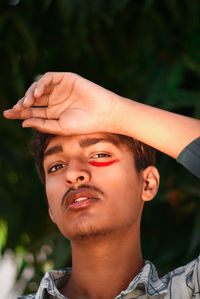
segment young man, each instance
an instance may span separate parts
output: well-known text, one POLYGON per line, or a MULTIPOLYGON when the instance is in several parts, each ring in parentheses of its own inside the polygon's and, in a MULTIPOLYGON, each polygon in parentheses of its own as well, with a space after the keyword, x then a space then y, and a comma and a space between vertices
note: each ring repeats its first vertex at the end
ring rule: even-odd
POLYGON ((25 96, 11 109, 4 112, 4 116, 11 119, 24 119, 23 127, 32 127, 46 134, 39 134, 35 142, 35 155, 40 176, 44 180, 49 204, 49 214, 60 230, 71 242, 72 250, 72 270, 50 271, 43 279, 36 295, 25 296, 25 298, 94 298, 161 298, 200 298, 200 266, 198 258, 189 264, 173 271, 160 279, 152 263, 143 260, 140 244, 140 222, 144 202, 152 199, 156 194, 159 183, 159 174, 154 165, 153 151, 148 145, 157 149, 175 158, 200 178, 200 121, 144 105, 121 97, 75 74, 67 73, 48 73, 30 87, 25 96))

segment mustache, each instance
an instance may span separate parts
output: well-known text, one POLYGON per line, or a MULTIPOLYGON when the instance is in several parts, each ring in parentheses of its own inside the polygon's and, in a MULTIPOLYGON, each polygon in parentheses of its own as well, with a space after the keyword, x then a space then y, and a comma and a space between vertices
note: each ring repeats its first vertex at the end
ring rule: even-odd
POLYGON ((102 195, 104 195, 104 192, 102 191, 98 188, 97 187, 84 184, 83 184, 81 185, 80 185, 78 189, 73 188, 73 187, 67 190, 64 194, 61 201, 61 206, 63 206, 66 198, 71 191, 78 191, 80 189, 89 189, 94 191, 102 195))

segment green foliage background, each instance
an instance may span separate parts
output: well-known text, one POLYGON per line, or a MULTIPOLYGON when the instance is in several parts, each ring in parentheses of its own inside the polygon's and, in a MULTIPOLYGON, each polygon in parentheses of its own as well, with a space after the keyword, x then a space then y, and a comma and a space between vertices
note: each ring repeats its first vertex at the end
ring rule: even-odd
MULTIPOLYGON (((20 0, 11 0, 0 2, 0 57, 1 61, 0 82, 0 94, 1 112, 15 104, 18 99, 23 96, 29 85, 40 75, 48 71, 68 71, 75 72, 115 92, 138 101, 183 114, 200 118, 200 0, 109 0, 20 0)), ((27 148, 31 134, 31 130, 22 130, 20 121, 11 121, 0 118, 0 133, 1 139, 0 180, 0 248, 2 256, 7 248, 11 248, 17 256, 18 272, 17 282, 25 281, 25 292, 31 292, 35 290, 45 270, 70 265, 70 245, 59 233, 48 217, 45 195, 34 168, 34 164, 27 148), (24 274, 26 269, 33 269, 29 278, 24 274)), ((142 229, 142 244, 145 258, 151 259, 158 267, 160 275, 198 256, 200 241, 200 192, 199 181, 174 161, 162 154, 158 154, 158 167, 161 174, 161 186, 157 198, 145 207, 142 229)))

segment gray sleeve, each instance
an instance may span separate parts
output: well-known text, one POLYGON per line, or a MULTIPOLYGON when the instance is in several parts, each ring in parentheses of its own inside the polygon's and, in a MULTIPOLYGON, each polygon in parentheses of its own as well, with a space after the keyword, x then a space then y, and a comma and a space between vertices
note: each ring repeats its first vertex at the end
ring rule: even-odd
POLYGON ((179 155, 177 159, 177 163, 178 162, 181 164, 192 173, 198 177, 199 179, 200 177, 200 137, 199 137, 192 142, 186 147, 183 150, 179 155))

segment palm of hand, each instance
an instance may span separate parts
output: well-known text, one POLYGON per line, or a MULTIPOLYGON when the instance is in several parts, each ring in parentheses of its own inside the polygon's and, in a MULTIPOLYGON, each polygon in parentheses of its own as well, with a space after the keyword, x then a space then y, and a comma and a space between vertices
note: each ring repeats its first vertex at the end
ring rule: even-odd
POLYGON ((75 74, 67 73, 47 73, 37 82, 32 85, 27 92, 26 95, 28 102, 21 102, 11 118, 16 118, 25 119, 23 126, 26 127, 33 127, 43 132, 62 135, 87 134, 95 132, 100 132, 109 131, 109 121, 118 101, 118 97, 111 92, 75 74), (37 90, 37 94, 35 94, 36 88, 37 90))

